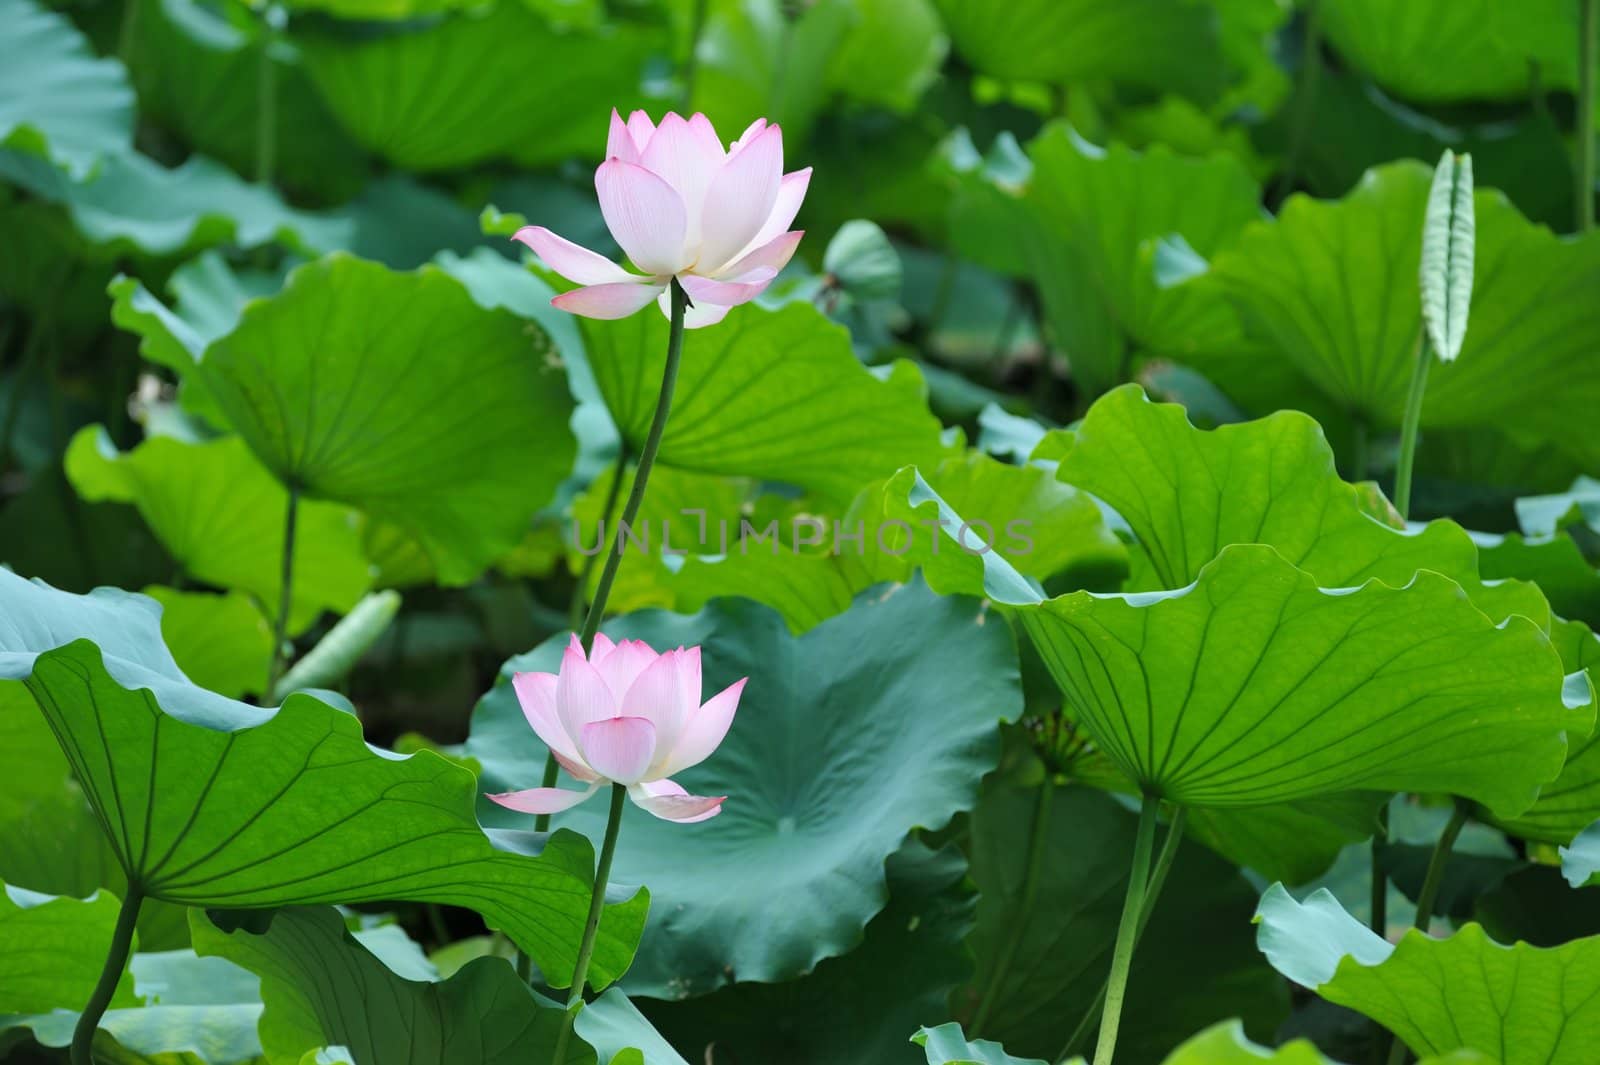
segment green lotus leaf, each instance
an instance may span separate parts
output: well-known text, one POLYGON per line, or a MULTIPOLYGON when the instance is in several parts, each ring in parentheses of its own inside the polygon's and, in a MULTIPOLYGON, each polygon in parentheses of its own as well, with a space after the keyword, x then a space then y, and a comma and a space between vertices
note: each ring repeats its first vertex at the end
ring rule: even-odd
MULTIPOLYGON (((265 1065, 257 1025, 262 1012, 258 981, 252 974, 220 958, 202 958, 186 949, 133 955, 129 963, 134 1001, 117 1001, 103 1016, 94 1040, 95 1060, 133 1065, 265 1065)), ((0 1018, 0 1028, 27 1029, 35 1042, 47 1047, 68 1048, 88 991, 55 1012, 0 1018)), ((110 930, 91 941, 103 964, 103 944, 110 940, 110 930)))
POLYGON ((1007 1053, 1000 1044, 987 1040, 968 1040, 958 1023, 948 1022, 935 1027, 922 1027, 912 1038, 912 1043, 925 1048, 927 1065, 1048 1065, 1043 1060, 1035 1058, 1024 1059, 1007 1053))
POLYGON ((614 1065, 689 1065, 656 1030, 619 988, 612 987, 578 1013, 575 1025, 577 1035, 596 1049, 602 1061, 614 1065))
MULTIPOLYGON (((855 593, 883 580, 903 581, 917 568, 937 593, 985 596, 1004 603, 1036 601, 1037 593, 1023 577, 1060 579, 1070 586, 1114 587, 1126 570, 1126 552, 1088 497, 1056 481, 1045 468, 1011 466, 974 452, 937 463, 926 478, 912 466, 864 490, 842 515, 820 515, 804 504, 774 509, 772 496, 752 498, 748 482, 663 468, 654 478, 639 515, 660 550, 660 531, 665 521, 674 551, 690 552, 676 563, 629 548, 624 554, 611 600, 621 611, 654 605, 692 612, 718 596, 743 596, 775 607, 796 634, 846 609, 855 593)), ((611 476, 606 473, 573 507, 583 551, 594 550, 597 523, 611 476)))
MULTIPOLYGON (((108 589, 79 597, 0 571, 0 676, 26 687, 54 732, 123 866, 150 898, 194 906, 259 907, 331 901, 350 902, 406 899, 474 907, 528 952, 553 984, 569 981, 590 893, 590 847, 571 832, 553 837, 537 859, 495 848, 472 813, 473 774, 427 751, 404 758, 365 745, 357 719, 307 695, 294 695, 277 711, 248 706, 195 687, 182 675, 160 639, 158 607, 148 599, 108 589)), ((611 907, 601 929, 592 978, 601 987, 627 967, 648 903, 642 890, 629 902, 611 907)))
POLYGON ((90 172, 103 156, 122 154, 132 147, 134 99, 123 65, 115 59, 97 57, 90 43, 65 16, 27 0, 0 0, 0 24, 7 28, 0 40, 0 148, 22 150, 62 164, 76 177, 90 172))
MULTIPOLYGON (((286 489, 261 465, 238 436, 191 444, 168 437, 151 437, 130 452, 118 453, 100 427, 87 427, 73 438, 64 463, 75 490, 85 499, 133 504, 186 576, 226 589, 237 589, 255 597, 266 617, 276 617, 281 591, 286 489)), ((310 626, 324 611, 347 612, 369 588, 371 569, 362 552, 355 515, 346 505, 312 500, 301 503, 295 547, 289 630, 298 633, 310 626)), ((250 684, 265 683, 264 669, 250 684)))
MULTIPOLYGON (((1322 430, 1313 419, 1292 410, 1206 432, 1193 426, 1181 405, 1152 403, 1139 387, 1128 384, 1098 399, 1078 428, 1056 475, 1107 503, 1127 521, 1145 552, 1151 567, 1133 590, 1174 589, 1187 585, 1230 543, 1267 543, 1324 587, 1352 587, 1372 579, 1401 586, 1422 568, 1444 574, 1467 586, 1475 582, 1477 549, 1467 533, 1449 521, 1435 521, 1416 533, 1407 533, 1385 501, 1341 480, 1322 430)), ((1547 611, 1534 602, 1525 608, 1537 619, 1547 611)))
MULTIPOLYGON (((1046 808, 1038 790, 993 780, 971 818, 972 877, 980 892, 976 927, 969 941, 978 961, 973 982, 956 997, 956 1013, 969 1033, 998 1041, 1015 1054, 1058 1058, 1088 1009, 1095 1008, 1117 933, 1137 818, 1111 796, 1080 786, 1052 787, 1046 808), (1029 905, 1028 868, 1036 828, 1046 833, 1029 905)), ((1133 963, 1125 1009, 1140 1021, 1119 1039, 1118 1060, 1153 1063, 1188 1033, 1219 1016, 1241 1016, 1259 1037, 1268 1038, 1288 1011, 1283 986, 1255 952, 1246 926, 1256 892, 1233 867, 1198 846, 1184 842, 1133 963)), ((1089 1044, 1065 1049, 1087 1052, 1089 1044)))
POLYGON ((603 145, 608 106, 624 112, 646 103, 641 89, 647 60, 665 44, 661 28, 632 22, 592 29, 556 26, 527 4, 509 2, 432 19, 409 21, 353 41, 334 27, 295 26, 293 34, 305 68, 330 110, 358 143, 397 166, 414 171, 446 170, 505 157, 529 167, 554 163, 575 156, 597 157, 603 145), (552 102, 604 101, 585 122, 552 102), (560 63, 536 58, 559 54, 560 63))
MULTIPOLYGON (((939 423, 927 409, 921 377, 907 362, 896 363, 885 380, 860 365, 851 349, 848 333, 808 305, 791 304, 774 312, 751 306, 737 308, 719 327, 687 332, 670 419, 660 446, 659 462, 682 469, 787 482, 815 492, 825 500, 845 504, 864 486, 909 464, 932 465, 940 457, 939 423)), ((659 313, 641 313, 616 322, 583 321, 589 361, 614 422, 635 450, 643 443, 656 403, 665 357, 668 323, 659 313)))
POLYGON ((1084 140, 1069 126, 1060 123, 1049 127, 1029 148, 1034 167, 1024 198, 1036 233, 1025 249, 1049 319, 1059 336, 1074 339, 1074 372, 1094 394, 1130 378, 1132 351, 1186 360, 1199 344, 1226 349, 1240 332, 1231 307, 1198 287, 1162 284, 1156 259, 1163 240, 1186 256, 1211 257, 1261 214, 1258 185, 1238 160, 1221 154, 1204 159, 1185 158, 1159 146, 1141 154, 1118 144, 1103 149, 1084 140))
MULTIPOLYGON (((292 907, 264 915, 191 912, 193 936, 197 952, 226 959, 260 976, 264 1010, 260 1023, 261 1040, 270 1061, 296 1062, 308 1051, 331 1044, 346 1046, 357 1061, 384 1062, 402 1060, 422 1065, 501 1065, 548 1060, 563 1021, 562 1010, 554 1003, 539 1000, 503 959, 482 958, 470 963, 448 980, 437 982, 404 978, 352 936, 338 912, 329 908, 292 907)), ((578 1065, 595 1063, 594 1051, 575 1041, 561 1060, 578 1065)))
POLYGON ((750 3, 715 5, 709 10, 698 45, 692 110, 704 111, 720 129, 740 130, 759 116, 781 124, 792 143, 804 143, 832 97, 841 96, 855 102, 909 112, 937 75, 948 45, 929 0, 823 0, 794 13, 775 0, 758 0, 750 3))
POLYGON ((224 243, 248 248, 279 243, 306 254, 344 246, 350 238, 351 222, 342 216, 290 207, 271 189, 248 182, 212 159, 196 155, 171 170, 143 155, 131 152, 107 157, 92 175, 78 182, 42 159, 20 153, 0 153, 0 176, 64 210, 85 241, 103 258, 139 255, 177 256, 224 243))
MULTIPOLYGON (((1162 1065, 1339 1065, 1333 1059, 1326 1057, 1307 1039, 1296 1039, 1277 1047, 1261 1046, 1247 1038, 1236 1021, 1227 1021, 1212 1026, 1185 1042, 1164 1059, 1162 1065)), ((1467 1050, 1460 1050, 1440 1057, 1430 1056, 1417 1065, 1495 1065, 1495 1059, 1467 1050)))
MULTIPOLYGON (((139 99, 141 117, 170 131, 192 149, 221 161, 242 175, 256 175, 261 110, 262 18, 229 19, 227 9, 192 0, 149 0, 131 21, 123 49, 139 99)), ((338 202, 358 192, 366 167, 362 153, 337 124, 305 74, 293 49, 280 43, 271 49, 273 108, 273 172, 276 179, 296 189, 315 190, 317 202, 338 202)))
POLYGON ((1174 4, 1153 0, 1117 3, 1112 0, 1025 0, 997 9, 981 0, 936 0, 956 51, 978 70, 1003 80, 1066 83, 1109 81, 1157 91, 1170 90, 1206 101, 1222 92, 1237 52, 1233 45, 1253 37, 1256 51, 1281 16, 1249 4, 1195 2, 1174 4))
POLYGON ((1480 569, 1484 577, 1494 579, 1508 578, 1535 583, 1547 598, 1554 613, 1561 617, 1600 626, 1600 573, 1584 556, 1577 543, 1568 535, 1526 537, 1510 532, 1501 538, 1478 533, 1480 569))
MULTIPOLYGON (((1009 629, 974 601, 933 595, 919 582, 864 592, 850 610, 793 639, 776 611, 743 600, 722 600, 689 617, 647 611, 620 618, 606 629, 615 638, 641 638, 654 647, 704 644, 705 691, 712 694, 742 676, 752 677, 728 737, 712 758, 674 778, 693 793, 729 796, 718 818, 690 826, 661 821, 629 806, 621 830, 613 879, 650 885, 655 914, 625 985, 630 993, 672 999, 707 993, 731 982, 790 980, 854 946, 868 920, 885 906, 884 863, 914 826, 937 827, 976 800, 977 782, 999 756, 996 723, 1021 710, 1015 650, 1009 629), (919 707, 910 717, 896 708, 919 707)), ((565 638, 558 638, 506 664, 501 681, 478 703, 465 751, 483 764, 482 790, 495 792, 537 785, 547 753, 527 725, 509 683, 510 672, 556 670, 565 638)), ((552 820, 598 838, 606 819, 603 804, 588 803, 552 820)), ((489 823, 517 824, 528 820, 482 804, 489 823)))
POLYGON ((1534 109, 1513 115, 1501 111, 1480 117, 1470 112, 1448 124, 1439 121, 1438 112, 1422 112, 1394 99, 1355 72, 1323 66, 1310 94, 1311 106, 1307 112, 1304 85, 1297 83, 1295 96, 1280 110, 1274 131, 1280 135, 1277 142, 1261 146, 1288 148, 1294 121, 1305 119, 1296 173, 1307 190, 1320 197, 1337 197, 1353 188, 1367 169, 1395 159, 1435 160, 1446 149, 1472 154, 1478 185, 1502 190, 1530 219, 1560 230, 1568 227, 1573 216, 1573 190, 1570 184, 1543 178, 1571 166, 1562 127, 1549 112, 1534 109))
POLYGON ((272 631, 259 606, 249 596, 235 591, 224 595, 153 586, 143 592, 162 605, 162 636, 182 672, 201 687, 235 698, 248 693, 261 693, 268 670, 272 647, 272 631))
POLYGON ((1573 88, 1576 84, 1577 9, 1558 0, 1535 0, 1512 8, 1487 0, 1452 3, 1445 0, 1425 0, 1399 7, 1377 0, 1331 0, 1319 13, 1325 34, 1340 54, 1391 90, 1413 101, 1433 103, 1463 100, 1526 99, 1530 66, 1537 67, 1544 86, 1573 88))
POLYGON ((1600 822, 1596 822, 1585 829, 1574 838, 1569 846, 1564 846, 1560 849, 1561 869, 1570 886, 1574 888, 1586 886, 1596 882, 1596 875, 1600 873, 1600 822))
POLYGON ((1543 495, 1519 498, 1515 505, 1519 524, 1526 535, 1551 535, 1576 525, 1592 531, 1600 531, 1600 482, 1589 476, 1579 475, 1565 491, 1543 495))
MULTIPOLYGON (((1251 338, 1270 352, 1264 363, 1284 362, 1301 372, 1328 403, 1375 426, 1399 425, 1421 323, 1417 283, 1424 212, 1431 176, 1427 168, 1411 161, 1376 167, 1344 200, 1327 202, 1292 196, 1276 220, 1253 225, 1212 261, 1211 274, 1237 305, 1251 338)), ((1600 235, 1564 239, 1528 222, 1497 191, 1480 189, 1474 199, 1477 227, 1472 322, 1458 360, 1431 373, 1423 413, 1423 429, 1493 426, 1531 443, 1550 441, 1580 460, 1591 461, 1597 448, 1587 434, 1563 432, 1560 425, 1583 425, 1600 396, 1600 379, 1584 356, 1600 339, 1600 305, 1587 297, 1600 280, 1600 235)), ((1249 363, 1208 365, 1202 354, 1195 364, 1231 393, 1250 372, 1249 363)))
POLYGON ((1580 939, 1552 949, 1494 943, 1475 922, 1467 924, 1446 940, 1408 929, 1397 945, 1387 942, 1343 911, 1330 893, 1318 890, 1301 903, 1276 884, 1263 897, 1256 916, 1259 946, 1279 972, 1329 1001, 1355 1009, 1388 1028, 1419 1056, 1446 1055, 1459 1050, 1476 1051, 1503 1065, 1578 1065, 1589 1060, 1600 1033, 1600 937, 1580 939))
MULTIPOLYGON (((1569 735, 1569 750, 1561 774, 1541 789, 1537 802, 1522 814, 1495 822, 1508 831, 1525 839, 1565 845, 1600 815, 1600 731, 1585 736, 1569 735)), ((1559 622, 1551 628, 1551 638, 1563 658, 1563 668, 1572 674, 1591 671, 1600 661, 1600 641, 1587 625, 1580 622, 1559 622)))
POLYGON ((916 566, 940 594, 984 595, 1004 603, 1033 601, 1038 596, 1014 585, 1014 574, 1040 581, 1060 575, 1072 586, 1115 587, 1126 570, 1126 549, 1105 524, 1098 506, 1085 494, 1056 481, 1048 470, 1035 465, 1011 466, 975 451, 932 466, 926 478, 915 469, 903 469, 881 486, 860 495, 842 520, 848 527, 862 521, 865 532, 862 549, 841 554, 842 565, 858 588, 873 580, 902 579, 916 566))
MULTIPOLYGON (((105 944, 110 942, 120 906, 118 900, 103 892, 86 899, 50 896, 0 883, 0 1014, 46 1013, 57 1008, 79 1008, 94 989, 104 963, 105 944)), ((136 1003, 131 979, 124 973, 112 997, 113 1005, 124 1006, 136 1003)))
POLYGON ((293 271, 281 295, 247 305, 236 329, 208 347, 193 374, 257 457, 281 480, 312 497, 356 506, 369 516, 400 526, 422 543, 443 583, 468 582, 520 540, 531 515, 547 501, 570 469, 575 446, 567 422, 572 410, 564 374, 545 362, 549 342, 542 331, 507 312, 488 312, 475 303, 460 284, 433 266, 405 274, 337 253, 293 271))
POLYGON ((971 959, 962 942, 972 924, 973 892, 962 882, 968 863, 954 844, 937 851, 912 838, 885 863, 890 893, 889 904, 866 925, 861 943, 844 956, 825 959, 809 974, 784 983, 744 983, 678 1003, 645 1003, 652 1022, 693 1060, 704 1060, 707 1054, 775 1065, 809 1065, 816 1062, 869 1065, 913 1065, 919 1057, 903 1038, 923 1018, 946 1015, 948 995, 971 973, 971 959))
POLYGON ((1423 570, 1400 589, 1374 580, 1354 589, 1324 590, 1270 546, 1233 544, 1202 568, 1194 583, 1178 591, 1100 596, 1076 592, 1018 612, 1076 719, 1140 790, 1189 806, 1253 806, 1358 789, 1447 792, 1476 799, 1500 816, 1513 817, 1533 804, 1540 786, 1559 774, 1570 734, 1587 735, 1593 725, 1593 694, 1586 681, 1566 692, 1560 655, 1536 624, 1516 615, 1496 627, 1448 578, 1423 570))

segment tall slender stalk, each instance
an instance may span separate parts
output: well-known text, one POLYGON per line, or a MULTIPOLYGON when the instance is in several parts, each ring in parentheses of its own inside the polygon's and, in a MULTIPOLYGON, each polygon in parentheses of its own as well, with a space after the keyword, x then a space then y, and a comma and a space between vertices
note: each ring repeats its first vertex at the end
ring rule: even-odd
MULTIPOLYGON (((639 457, 632 486, 617 528, 631 526, 640 509, 666 424, 677 377, 683 342, 685 313, 690 303, 687 295, 675 277, 671 283, 671 321, 667 353, 660 393, 653 419, 639 457)), ((579 639, 587 651, 597 632, 621 559, 621 544, 619 536, 613 540, 579 639)))
MULTIPOLYGON (((1161 850, 1157 857, 1142 906, 1135 941, 1135 949, 1147 926, 1182 839, 1187 810, 1180 805, 1175 811, 1161 850)), ((1057 1056, 1058 1065, 1064 1065, 1092 1030, 1092 1026, 1102 1007, 1107 993, 1108 981, 1103 983, 1073 1033, 1057 1056)))
MULTIPOLYGON (((627 443, 624 439, 620 444, 612 478, 602 512, 598 533, 604 539, 606 527, 611 525, 629 458, 627 443)), ((582 620, 586 593, 596 556, 591 555, 585 561, 569 607, 570 626, 577 630, 582 620)), ((541 787, 550 788, 555 786, 558 780, 559 766, 553 752, 547 752, 541 787)), ((535 832, 549 831, 550 814, 538 814, 535 818, 535 832)), ((592 634, 583 644, 585 655, 591 650, 592 634)), ((615 531, 620 535, 620 527, 615 531)))
POLYGON ((288 622, 292 599, 294 569, 293 565, 300 489, 297 483, 291 482, 288 487, 285 511, 285 524, 281 563, 280 596, 274 624, 272 653, 264 695, 270 699, 284 668, 286 660, 285 650, 288 622))
POLYGON ((1595 143, 1595 98, 1597 69, 1597 36, 1600 30, 1600 0, 1581 0, 1580 25, 1578 106, 1576 124, 1578 163, 1575 176, 1576 216, 1578 233, 1586 233, 1595 227, 1595 213, 1596 148, 1595 143))
MULTIPOLYGON (((592 647, 621 559, 620 528, 632 525, 638 514, 669 414, 683 346, 685 313, 689 306, 688 296, 675 277, 671 283, 671 311, 668 345, 661 387, 654 415, 638 460, 633 483, 620 519, 609 543, 603 570, 580 633, 580 640, 586 656, 592 647)), ((598 908, 602 903, 604 881, 609 872, 609 852, 603 851, 592 909, 593 921, 598 922, 598 908)), ((551 787, 555 785, 557 767, 552 754, 547 756, 543 786, 551 787)), ((613 483, 613 497, 620 482, 627 449, 625 441, 613 483)), ((620 792, 615 792, 613 823, 607 825, 607 846, 614 846, 615 810, 620 792)), ((535 828, 542 831, 548 829, 548 815, 536 816, 535 828)), ((564 1050, 570 1029, 570 1018, 561 1035, 559 1053, 564 1050)), ((581 974, 575 981, 574 994, 580 1002, 583 978, 581 974)), ((587 972, 587 954, 580 951, 580 971, 587 972)), ((527 971, 526 960, 519 951, 518 972, 527 971)), ((592 953, 592 935, 586 930, 587 950, 592 953)))
POLYGON ((1396 474, 1394 503, 1402 518, 1409 519, 1413 469, 1424 396, 1433 353, 1423 330, 1416 340, 1413 370, 1403 420, 1396 474))
POLYGON ((121 904, 118 918, 100 977, 76 1024, 70 1047, 71 1065, 94 1065, 92 1047, 97 1028, 114 994, 128 961, 143 897, 141 889, 130 881, 121 904))
POLYGON ((1000 951, 989 983, 972 1018, 968 1031, 974 1036, 980 1035, 998 998, 1016 952, 1026 931, 1035 903, 1048 836, 1049 817, 1054 795, 1054 776, 1047 770, 1039 791, 1035 812, 1030 828, 1030 841, 1021 897, 1010 917, 1009 933, 1000 951))
POLYGON ((583 993, 604 906, 604 900, 619 832, 627 785, 613 783, 607 825, 599 857, 590 906, 575 966, 572 985, 562 1026, 552 1058, 553 1065, 561 1065, 565 1057, 576 1014, 583 1004, 583 993))
POLYGON ((1146 794, 1143 799, 1126 897, 1115 944, 1093 1065, 1112 1065, 1129 972, 1149 885, 1152 852, 1159 802, 1158 797, 1146 794))
MULTIPOLYGON (((1417 901, 1414 927, 1426 934, 1429 928, 1443 879, 1443 874, 1454 845, 1469 816, 1469 805, 1457 798, 1451 817, 1435 845, 1417 901)), ((1403 1065, 1407 1056, 1407 1047, 1398 1037, 1394 1037, 1390 1047, 1387 1065, 1403 1065)))

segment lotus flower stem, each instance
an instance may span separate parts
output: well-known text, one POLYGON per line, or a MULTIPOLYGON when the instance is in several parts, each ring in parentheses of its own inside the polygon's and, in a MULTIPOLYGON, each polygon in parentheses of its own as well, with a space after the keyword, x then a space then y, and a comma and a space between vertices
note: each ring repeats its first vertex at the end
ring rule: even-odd
POLYGON ((274 625, 274 639, 268 675, 264 693, 270 700, 286 663, 284 650, 287 639, 287 629, 292 599, 294 551, 300 490, 297 483, 289 483, 287 497, 279 600, 274 625))
MULTIPOLYGON (((620 444, 612 478, 602 510, 599 531, 603 537, 605 528, 613 525, 613 518, 629 459, 628 443, 624 439, 620 444)), ((573 595, 570 612, 570 626, 576 630, 583 619, 583 604, 596 557, 592 555, 587 558, 573 595)), ((558 779, 559 767, 553 752, 548 752, 544 768, 542 786, 546 788, 554 788, 558 779)), ((536 815, 534 828, 536 832, 548 831, 550 814, 536 815)), ((592 649, 592 636, 583 644, 586 655, 592 649)), ((619 526, 613 535, 621 533, 619 526)))
POLYGON ((101 975, 76 1024, 70 1048, 72 1065, 94 1065, 92 1045, 98 1025, 114 995, 129 958, 143 896, 142 891, 131 882, 125 893, 101 975))
POLYGON ((1322 67, 1320 4, 1315 0, 1310 0, 1304 7, 1301 53, 1288 148, 1283 164, 1274 187, 1274 202, 1281 204, 1294 189, 1309 133, 1322 67))
MULTIPOLYGON (((1434 848, 1417 901, 1414 928, 1427 934, 1443 878, 1443 874, 1455 842, 1468 819, 1470 808, 1467 802, 1457 798, 1452 814, 1434 848)), ((1389 1065, 1403 1065, 1407 1056, 1407 1047, 1396 1036, 1391 1044, 1388 1060, 1389 1065)))
POLYGON ((1150 881, 1151 863, 1155 829, 1160 800, 1157 796, 1146 794, 1143 799, 1124 907, 1119 925, 1110 974, 1108 978, 1094 1065, 1112 1065, 1118 1031, 1130 968, 1150 881))
POLYGON ((1586 233, 1594 228, 1595 218, 1594 206, 1596 171, 1595 126, 1595 99, 1597 66, 1600 62, 1600 43, 1596 40, 1600 32, 1600 0, 1582 0, 1580 19, 1578 110, 1576 124, 1578 163, 1576 170, 1576 217, 1578 233, 1586 233))
POLYGON ((1414 364, 1403 421, 1396 475, 1394 505, 1403 519, 1409 519, 1413 469, 1422 407, 1432 355, 1425 333, 1419 333, 1415 348, 1414 364))
MULTIPOLYGON (((1141 909, 1135 947, 1147 926, 1182 839, 1187 808, 1179 806, 1174 813, 1161 850, 1158 854, 1141 909)), ((1092 1025, 1104 1002, 1108 984, 1103 982, 1076 1029, 1057 1057, 1058 1062, 1064 1065, 1091 1031, 1092 1025)))
MULTIPOLYGON (((688 307, 688 295, 675 277, 671 283, 671 311, 668 347, 658 402, 645 442, 640 452, 633 483, 617 527, 631 526, 639 511, 668 417, 683 345, 685 314, 688 307)), ((605 606, 620 563, 621 554, 619 541, 607 553, 604 567, 579 638, 586 653, 590 650, 604 613, 605 606)))
POLYGON ((576 1014, 583 1002, 583 992, 604 906, 604 900, 619 832, 627 785, 614 783, 606 829, 598 861, 591 901, 575 966, 566 1012, 552 1059, 553 1065, 560 1065, 564 1060, 576 1014))

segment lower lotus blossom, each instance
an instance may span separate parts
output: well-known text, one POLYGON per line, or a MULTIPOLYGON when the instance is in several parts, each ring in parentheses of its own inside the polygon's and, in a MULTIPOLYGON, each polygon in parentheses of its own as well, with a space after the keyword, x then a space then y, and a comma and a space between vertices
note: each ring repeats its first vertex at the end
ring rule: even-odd
POLYGON ((703 761, 721 744, 731 724, 747 678, 737 681, 701 705, 701 648, 680 648, 659 655, 640 640, 614 642, 598 634, 587 658, 576 636, 569 641, 558 673, 516 673, 513 682, 524 716, 569 776, 589 786, 583 791, 543 787, 487 796, 500 805, 523 813, 550 814, 574 807, 592 795, 604 782, 626 785, 632 802, 659 818, 685 823, 703 821, 717 814, 725 797, 692 796, 668 777, 703 761))
POLYGON ((804 232, 789 229, 807 192, 811 168, 784 174, 781 128, 758 118, 725 150, 709 120, 698 113, 687 119, 669 112, 657 127, 642 110, 625 120, 613 109, 605 162, 596 171, 595 183, 602 214, 614 239, 641 274, 636 274, 542 226, 525 226, 512 237, 530 247, 550 268, 581 287, 554 297, 553 306, 590 318, 613 319, 629 316, 654 300, 670 318, 670 284, 675 278, 692 302, 684 321, 688 329, 715 324, 734 306, 750 301, 766 289, 792 256, 804 232))

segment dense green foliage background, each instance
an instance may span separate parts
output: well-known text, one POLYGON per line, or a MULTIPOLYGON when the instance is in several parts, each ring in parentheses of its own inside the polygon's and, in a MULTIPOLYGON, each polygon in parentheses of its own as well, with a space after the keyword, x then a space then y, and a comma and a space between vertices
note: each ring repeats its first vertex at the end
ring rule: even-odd
POLYGON ((131 884, 144 895, 135 954, 95 1042, 101 1060, 133 1065, 426 1061, 462 1065, 548 1059, 573 966, 603 820, 597 803, 560 816, 549 839, 481 794, 537 785, 545 759, 507 683, 515 669, 552 669, 598 575, 586 556, 655 408, 668 325, 653 309, 615 323, 574 319, 548 307, 559 281, 506 237, 527 220, 615 256, 592 193, 610 109, 704 111, 728 140, 758 115, 783 123, 787 169, 814 166, 798 259, 760 301, 687 338, 677 397, 641 516, 673 537, 623 561, 607 632, 705 648, 708 691, 752 677, 728 744, 683 783, 730 800, 703 826, 627 817, 591 979, 605 994, 580 1016, 571 1062, 732 1065, 1053 1062, 1090 1050, 1144 793, 1186 832, 1134 961, 1117 1061, 1174 1065, 1385 1060, 1393 1033, 1425 1061, 1588 1064, 1600 1033, 1600 785, 1592 687, 1600 609, 1600 238, 1594 228, 1593 0, 310 0, 0 0, 0 563, 0 986, 0 1060, 61 1061, 131 884), (1473 155, 1477 236, 1471 316, 1459 358, 1431 371, 1408 527, 1386 499, 1421 326, 1417 268, 1432 165, 1447 148, 1473 155), (1452 808, 1468 819, 1443 874, 1433 939, 1403 931, 1452 808), (1030 529, 1030 551, 967 554, 954 529, 966 519, 1030 529), (728 548, 742 523, 780 528, 783 550, 728 548), (271 666, 279 614, 294 648, 286 677, 271 666), (1373 859, 1388 879, 1373 933, 1373 859), (286 591, 285 513, 299 501, 286 591))

